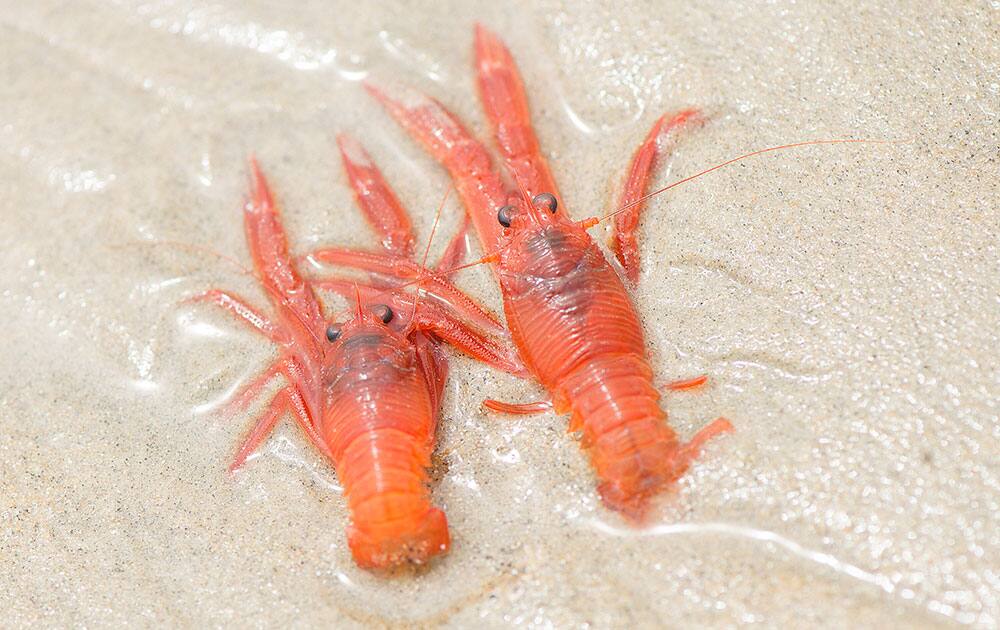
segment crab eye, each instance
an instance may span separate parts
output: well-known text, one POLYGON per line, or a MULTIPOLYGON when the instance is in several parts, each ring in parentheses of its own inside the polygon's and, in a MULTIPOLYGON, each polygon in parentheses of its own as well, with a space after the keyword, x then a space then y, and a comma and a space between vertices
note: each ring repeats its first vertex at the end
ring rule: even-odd
POLYGON ((541 207, 549 210, 549 212, 554 214, 557 210, 558 204, 556 197, 551 193, 540 193, 533 198, 532 203, 537 207, 541 207))
POLYGON ((511 219, 516 209, 511 205, 507 205, 500 208, 497 214, 498 221, 502 226, 510 228, 511 224, 511 219))
POLYGON ((342 332, 340 325, 330 325, 326 331, 326 337, 330 343, 334 342, 341 336, 342 332))
POLYGON ((391 308, 388 305, 380 304, 373 307, 372 312, 383 321, 383 323, 387 324, 394 318, 394 314, 391 308))

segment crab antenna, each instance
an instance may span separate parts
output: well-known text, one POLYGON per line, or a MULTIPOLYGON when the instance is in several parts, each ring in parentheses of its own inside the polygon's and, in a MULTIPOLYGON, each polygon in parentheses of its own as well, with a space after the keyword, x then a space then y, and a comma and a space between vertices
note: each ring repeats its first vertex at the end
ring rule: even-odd
POLYGON ((205 246, 169 240, 140 240, 127 241, 119 244, 112 244, 108 246, 111 249, 118 249, 128 247, 151 247, 162 246, 206 255, 217 259, 230 265, 241 274, 260 279, 256 273, 239 262, 236 259, 205 246))
MULTIPOLYGON (((500 253, 504 248, 503 248, 480 258, 474 261, 449 268, 441 270, 435 270, 433 272, 442 276, 447 276, 455 272, 480 265, 492 263, 498 261, 500 257, 500 253)), ((418 278, 402 284, 394 286, 397 289, 401 289, 423 282, 423 277, 418 278)), ((428 271, 424 267, 421 271, 428 271)))
POLYGON ((355 281, 354 285, 356 305, 356 314, 359 320, 363 318, 363 313, 361 296, 360 289, 357 283, 355 281))
POLYGON ((432 243, 434 237, 438 226, 443 209, 454 187, 450 185, 449 186, 444 195, 436 210, 432 227, 425 250, 423 254, 420 266, 422 270, 426 268, 426 263, 432 243))
MULTIPOLYGON (((440 219, 443 209, 453 189, 453 185, 449 185, 443 197, 436 210, 434 219, 432 226, 421 262, 418 276, 414 282, 417 284, 412 312, 408 328, 413 326, 416 320, 420 299, 420 291, 419 284, 422 283, 424 275, 426 272, 426 264, 429 253, 440 219)), ((398 288, 407 286, 413 283, 407 283, 398 288)))
POLYGON ((821 139, 794 143, 770 147, 758 150, 741 155, 674 182, 626 204, 601 218, 594 218, 583 221, 586 227, 591 227, 651 198, 678 186, 740 161, 766 153, 806 146, 833 144, 892 144, 901 143, 907 141, 890 140, 843 139, 821 139))

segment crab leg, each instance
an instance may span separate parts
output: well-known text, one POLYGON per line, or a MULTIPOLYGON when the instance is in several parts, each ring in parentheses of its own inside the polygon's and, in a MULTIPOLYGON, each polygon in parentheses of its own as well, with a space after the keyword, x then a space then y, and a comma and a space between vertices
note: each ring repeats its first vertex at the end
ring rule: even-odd
POLYGON ((523 84, 516 65, 508 49, 495 34, 482 25, 478 23, 475 28, 475 62, 478 90, 483 107, 492 126, 496 142, 505 162, 515 175, 519 185, 525 188, 530 197, 546 192, 553 193, 563 208, 556 183, 547 162, 541 153, 540 146, 530 120, 530 114, 523 84))
MULTIPOLYGON (((687 109, 670 116, 665 115, 657 120, 636 152, 629 167, 620 199, 617 207, 621 208, 635 202, 645 194, 650 173, 666 150, 668 137, 675 133, 680 127, 702 121, 702 116, 697 109, 687 109)), ((641 201, 614 216, 614 230, 611 240, 610 246, 625 271, 627 278, 633 283, 638 280, 639 270, 639 258, 636 232, 642 210, 646 207, 646 201, 641 201)))
MULTIPOLYGON (((483 406, 488 410, 515 415, 529 415, 554 410, 554 404, 548 400, 525 403, 509 403, 492 399, 483 400, 483 406)), ((704 385, 709 378, 705 375, 687 379, 672 381, 665 384, 663 388, 673 391, 686 391, 696 389, 704 385)))
POLYGON ((276 394, 272 399, 267 409, 257 422, 241 446, 229 468, 230 473, 237 470, 244 464, 251 453, 258 447, 274 428, 281 415, 287 410, 289 402, 288 391, 287 387, 276 394))
POLYGON ((288 402, 288 408, 293 412, 297 422, 304 431, 312 444, 332 462, 333 457, 329 447, 317 431, 315 423, 311 415, 307 404, 300 391, 295 388, 287 389, 289 401, 288 402))
POLYGON ((551 401, 539 401, 527 403, 508 403, 501 401, 491 399, 483 400, 483 406, 492 411, 505 413, 513 415, 529 415, 551 411, 553 408, 551 401))
MULTIPOLYGON (((416 329, 431 332, 448 342, 463 352, 496 368, 518 376, 525 375, 524 368, 514 350, 487 334, 472 327, 447 309, 425 300, 420 303, 417 316, 413 324, 416 329)), ((365 284, 344 278, 328 278, 314 281, 314 285, 318 288, 335 292, 351 300, 358 294, 363 303, 381 301, 390 305, 400 318, 410 321, 413 317, 414 298, 410 295, 365 284)))
POLYGON ((436 266, 437 271, 446 271, 458 265, 464 258, 468 252, 467 235, 471 220, 468 213, 464 213, 462 217, 462 222, 459 229, 446 248, 436 266))
POLYGON ((393 290, 359 282, 353 279, 332 277, 313 280, 312 283, 314 287, 336 293, 347 299, 353 300, 356 296, 355 290, 363 303, 368 303, 390 295, 393 290))
MULTIPOLYGON (((329 264, 361 269, 367 271, 399 278, 418 278, 421 274, 421 267, 413 261, 376 253, 342 248, 322 248, 309 255, 317 261, 329 264)), ((448 305, 461 315, 491 334, 503 334, 505 330, 494 315, 477 304, 463 292, 435 272, 425 272, 421 281, 425 291, 435 299, 448 305)))
POLYGON ((466 354, 495 368, 519 376, 526 376, 527 372, 519 359, 515 350, 496 340, 473 329, 436 306, 425 303, 418 309, 414 324, 417 329, 431 332, 466 354))
POLYGON ((664 384, 663 388, 672 391, 685 391, 699 388, 706 384, 708 380, 708 376, 703 374, 696 377, 672 381, 664 384))
POLYGON ((269 319, 247 303, 244 299, 232 293, 214 289, 203 292, 184 301, 189 303, 200 302, 207 302, 220 307, 272 341, 279 344, 287 341, 280 331, 269 319))
POLYGON ((432 396, 432 405, 435 410, 439 410, 443 394, 444 385, 449 371, 448 361, 439 344, 426 334, 418 334, 413 336, 416 352, 420 366, 432 396))
MULTIPOLYGON (((246 460, 270 434, 283 414, 287 411, 292 412, 297 422, 305 432, 310 441, 314 445, 326 456, 332 458, 329 448, 318 434, 305 402, 295 385, 288 385, 279 391, 272 399, 267 409, 254 426, 241 446, 229 468, 230 472, 237 470, 244 464, 246 460)), ((282 365, 287 363, 282 361, 282 365)))
POLYGON ((286 359, 282 358, 274 362, 265 370, 256 376, 239 391, 220 411, 220 415, 224 417, 228 417, 242 410, 263 391, 264 387, 275 377, 284 372, 286 368, 286 359))

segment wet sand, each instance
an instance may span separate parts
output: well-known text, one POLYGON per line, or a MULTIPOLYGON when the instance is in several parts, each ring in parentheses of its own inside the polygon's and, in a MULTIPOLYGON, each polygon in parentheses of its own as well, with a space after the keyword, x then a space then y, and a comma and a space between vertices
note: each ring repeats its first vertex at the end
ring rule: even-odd
MULTIPOLYGON (((958 2, 929 9, 873 3, 770 4, 605 2, 583 7, 551 0, 504 11, 495 3, 404 3, 391 10, 313 1, 289 9, 262 2, 64 2, 2 3, 0 46, 0 315, 8 333, 0 355, 0 599, 4 625, 324 626, 413 625, 562 627, 723 626, 995 626, 1000 620, 1000 361, 999 169, 1000 39, 996 3, 958 2), (481 399, 534 400, 540 390, 456 356, 443 413, 433 498, 447 511, 454 543, 450 556, 420 571, 379 578, 354 567, 345 542, 346 509, 335 476, 289 421, 233 479, 223 472, 254 413, 224 421, 212 413, 274 354, 270 345, 211 308, 179 305, 184 298, 210 287, 230 288, 263 305, 263 293, 237 265, 202 251, 207 248, 249 266, 240 220, 248 153, 255 152, 274 184, 295 251, 326 243, 373 247, 375 240, 353 203, 336 154, 334 135, 347 129, 361 138, 411 212, 423 243, 448 179, 363 93, 363 77, 406 81, 439 98, 485 138, 470 68, 472 25, 477 19, 503 34, 525 74, 537 130, 572 214, 581 219, 612 208, 629 155, 660 112, 703 107, 711 121, 683 138, 653 184, 662 185, 748 150, 816 137, 907 139, 907 144, 808 148, 755 159, 678 188, 651 203, 641 230, 643 273, 635 294, 659 380, 710 374, 706 391, 665 396, 673 425, 686 437, 719 414, 732 418, 737 432, 715 441, 643 530, 631 529, 596 500, 591 472, 561 417, 497 418, 480 411, 481 399)), ((500 299, 487 269, 464 271, 461 286, 496 310, 500 299)), ((460 209, 448 204, 440 234, 452 234, 460 209)))

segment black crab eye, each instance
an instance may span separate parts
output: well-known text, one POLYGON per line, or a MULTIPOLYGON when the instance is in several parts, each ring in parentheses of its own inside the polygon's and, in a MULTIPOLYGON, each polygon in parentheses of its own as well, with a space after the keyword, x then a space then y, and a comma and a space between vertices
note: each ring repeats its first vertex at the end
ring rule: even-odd
POLYGON ((391 308, 388 305, 380 304, 373 307, 372 312, 381 319, 383 323, 387 324, 394 318, 394 314, 391 308))
POLYGON ((535 196, 532 201, 533 205, 544 208, 549 210, 549 212, 554 214, 557 210, 558 204, 556 197, 551 193, 541 193, 535 196))
POLYGON ((340 325, 330 325, 326 331, 326 337, 329 342, 333 343, 341 336, 342 332, 340 325))
POLYGON ((500 208, 497 214, 498 221, 502 226, 510 228, 511 224, 511 219, 515 212, 515 208, 511 205, 507 205, 500 208))

